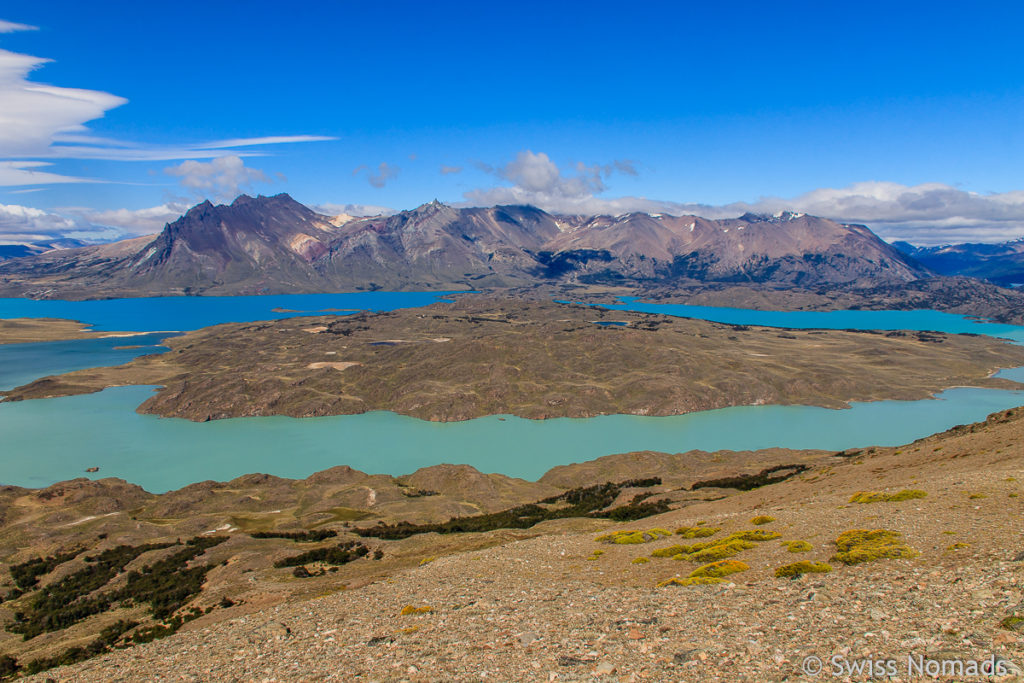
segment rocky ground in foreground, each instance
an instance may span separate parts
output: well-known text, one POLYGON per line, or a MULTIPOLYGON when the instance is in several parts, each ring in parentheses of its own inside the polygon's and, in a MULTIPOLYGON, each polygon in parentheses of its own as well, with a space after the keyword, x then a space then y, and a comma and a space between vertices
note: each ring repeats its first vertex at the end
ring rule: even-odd
POLYGON ((844 453, 784 481, 712 500, 695 501, 660 515, 626 524, 546 522, 533 529, 544 535, 431 559, 359 588, 325 590, 325 595, 251 612, 241 606, 189 623, 175 636, 41 674, 40 680, 366 680, 390 681, 571 680, 813 680, 802 671, 806 657, 821 657, 826 668, 815 680, 868 680, 857 672, 832 678, 833 665, 863 666, 866 659, 896 658, 897 680, 909 680, 905 657, 923 657, 922 666, 948 666, 931 677, 941 680, 989 680, 950 668, 988 659, 1000 666, 998 680, 1020 680, 1024 654, 1024 559, 1022 501, 1024 490, 1024 411, 1015 410, 902 447, 844 453), (726 538, 752 538, 725 561, 742 570, 705 585, 664 585, 665 580, 684 579, 704 565, 698 559, 657 550, 726 538), (856 552, 835 542, 855 529, 892 532, 873 552, 856 552), (775 577, 777 568, 802 561, 830 564, 829 573, 807 573, 796 579, 775 577), (637 542, 607 543, 596 539, 617 530, 647 532, 619 538, 637 542))

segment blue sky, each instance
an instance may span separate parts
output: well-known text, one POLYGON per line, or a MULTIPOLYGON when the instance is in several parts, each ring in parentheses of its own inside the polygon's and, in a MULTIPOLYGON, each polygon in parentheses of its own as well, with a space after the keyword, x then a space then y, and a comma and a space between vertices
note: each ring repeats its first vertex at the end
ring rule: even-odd
POLYGON ((0 239, 64 233, 98 237, 149 231, 204 196, 223 201, 238 192, 286 193, 326 211, 412 207, 436 197, 451 203, 531 202, 556 211, 668 210, 713 216, 789 208, 868 223, 883 235, 925 243, 1024 236, 1024 67, 1018 36, 1024 13, 1021 3, 682 3, 451 3, 253 2, 95 3, 6 0, 0 12, 0 39, 0 200, 0 239), (39 99, 39 85, 80 89, 72 106, 66 90, 39 99))

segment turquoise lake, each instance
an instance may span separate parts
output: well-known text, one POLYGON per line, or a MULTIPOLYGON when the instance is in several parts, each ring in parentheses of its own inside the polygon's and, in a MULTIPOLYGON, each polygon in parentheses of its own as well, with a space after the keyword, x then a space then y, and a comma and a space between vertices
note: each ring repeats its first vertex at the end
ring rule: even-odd
MULTIPOLYGON (((669 417, 612 416, 537 421, 495 416, 455 423, 433 423, 386 412, 319 418, 244 418, 197 423, 134 413, 154 387, 119 387, 92 395, 0 404, 0 483, 37 487, 84 474, 85 467, 101 467, 93 477, 118 476, 157 493, 202 480, 227 480, 252 471, 299 478, 341 463, 372 473, 405 474, 418 468, 444 462, 469 464, 481 470, 535 479, 554 466, 634 450, 684 451, 776 447, 838 449, 876 445, 900 445, 958 424, 980 420, 993 411, 1024 405, 1024 392, 954 387, 929 400, 856 403, 846 411, 804 406, 747 406, 669 417)), ((328 309, 389 309, 430 304, 444 294, 374 293, 363 294, 65 302, 0 299, 0 317, 61 317, 78 319, 106 330, 184 330, 216 323, 318 313, 328 309)), ((1024 328, 973 321, 964 317, 930 311, 786 313, 647 304, 628 301, 612 308, 649 311, 735 323, 804 328, 917 329, 978 333, 1024 340, 1024 328)), ((167 333, 120 338, 0 346, 0 390, 67 369, 125 362, 135 355, 160 351, 158 343, 167 333), (114 349, 124 345, 143 345, 141 349, 114 349)), ((1024 369, 1003 370, 1001 376, 1024 381, 1024 369)))

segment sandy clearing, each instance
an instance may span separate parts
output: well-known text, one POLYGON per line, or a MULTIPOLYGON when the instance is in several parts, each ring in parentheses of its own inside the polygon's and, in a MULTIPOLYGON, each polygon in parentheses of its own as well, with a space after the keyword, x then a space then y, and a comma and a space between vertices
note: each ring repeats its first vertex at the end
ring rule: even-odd
POLYGON ((307 369, 312 369, 333 368, 337 370, 344 370, 353 366, 361 365, 361 362, 314 362, 307 365, 307 369))

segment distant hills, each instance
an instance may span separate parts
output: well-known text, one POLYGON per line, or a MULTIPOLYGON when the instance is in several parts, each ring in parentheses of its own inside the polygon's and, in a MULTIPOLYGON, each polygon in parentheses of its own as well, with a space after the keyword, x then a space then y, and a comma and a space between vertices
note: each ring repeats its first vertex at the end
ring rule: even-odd
POLYGON ((1024 284, 1024 240, 1015 240, 998 244, 968 243, 929 247, 917 247, 906 242, 895 242, 893 246, 937 273, 944 275, 961 275, 985 280, 1003 286, 1011 286, 1024 284))
POLYGON ((79 240, 67 238, 60 238, 52 240, 15 244, 0 244, 0 261, 12 258, 16 258, 41 254, 56 249, 65 249, 85 246, 85 242, 79 240))
POLYGON ((844 224, 804 214, 746 215, 725 221, 663 214, 630 213, 617 216, 556 216, 531 206, 455 208, 436 201, 389 216, 359 217, 321 215, 282 193, 271 197, 242 195, 229 205, 198 204, 155 236, 142 237, 109 244, 27 254, 0 262, 0 293, 44 297, 134 296, 138 295, 298 293, 348 290, 515 287, 548 284, 651 286, 679 283, 764 284, 783 287, 872 287, 910 282, 934 275, 926 267, 878 238, 865 226, 844 224))

